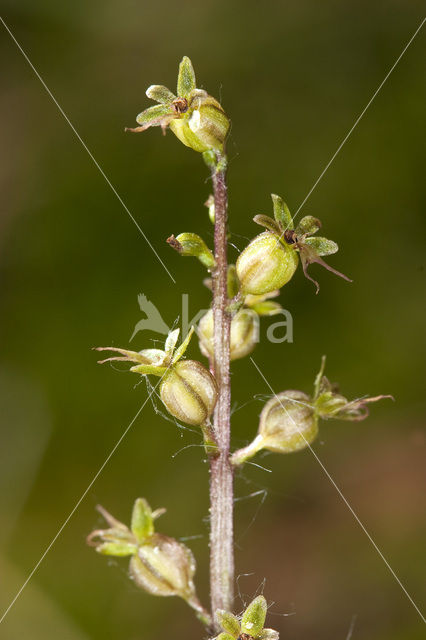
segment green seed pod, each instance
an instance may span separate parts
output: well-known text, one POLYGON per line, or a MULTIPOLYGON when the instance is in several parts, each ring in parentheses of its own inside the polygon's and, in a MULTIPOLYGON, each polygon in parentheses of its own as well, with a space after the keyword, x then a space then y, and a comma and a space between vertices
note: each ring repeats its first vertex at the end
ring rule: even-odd
POLYGON ((298 255, 293 247, 280 239, 276 234, 267 231, 255 237, 239 256, 236 263, 237 274, 244 294, 254 294, 261 295, 279 289, 287 283, 293 276, 298 264, 298 255))
POLYGON ((260 451, 264 449, 279 453, 290 453, 303 449, 312 443, 318 434, 318 418, 311 399, 308 395, 300 391, 290 390, 277 394, 266 403, 260 415, 258 434, 254 440, 246 447, 238 450, 231 456, 231 461, 234 466, 241 465, 260 451))
POLYGON ((187 424, 200 426, 206 424, 213 411, 217 398, 217 386, 215 380, 208 370, 199 362, 191 360, 179 360, 165 375, 160 386, 160 396, 167 410, 174 416, 187 424))
POLYGON ((138 586, 151 594, 161 596, 179 596, 189 601, 193 599, 195 594, 193 579, 195 571, 195 561, 191 552, 186 546, 174 539, 157 533, 150 537, 146 544, 140 545, 136 554, 132 556, 130 563, 130 574, 138 586))
POLYGON ((288 453, 300 450, 311 444, 318 434, 318 421, 308 395, 300 391, 289 390, 280 393, 269 400, 264 407, 260 415, 259 434, 263 441, 263 448, 280 453, 288 453))
POLYGON ((222 151, 227 134, 229 129, 230 123, 226 115, 219 102, 202 90, 195 89, 189 94, 187 102, 186 110, 180 119, 175 119, 170 122, 169 127, 180 141, 187 146, 198 152, 202 152, 212 149, 222 151))
MULTIPOLYGON (((230 354, 231 360, 242 358, 252 352, 259 340, 259 323, 257 314, 250 309, 243 308, 235 314, 231 322, 230 349, 230 354)), ((198 326, 198 332, 200 350, 206 357, 211 358, 214 354, 214 326, 213 311, 209 310, 201 319, 198 326)))

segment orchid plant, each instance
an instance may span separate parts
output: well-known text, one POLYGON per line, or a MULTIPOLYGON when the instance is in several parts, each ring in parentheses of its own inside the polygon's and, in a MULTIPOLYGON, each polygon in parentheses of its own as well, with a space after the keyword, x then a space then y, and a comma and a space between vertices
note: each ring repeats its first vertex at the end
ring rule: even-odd
POLYGON ((139 376, 158 376, 160 397, 167 411, 180 422, 199 427, 210 469, 210 607, 202 605, 194 586, 195 558, 186 545, 155 530, 154 523, 164 510, 152 511, 144 497, 135 501, 130 528, 117 520, 101 507, 97 507, 109 526, 105 529, 97 529, 88 536, 88 544, 103 555, 129 558, 129 574, 139 588, 155 596, 179 596, 193 609, 210 636, 222 640, 279 640, 278 631, 264 627, 268 605, 263 595, 255 597, 240 617, 235 612, 236 604, 234 599, 233 482, 234 471, 262 450, 288 455, 311 446, 318 434, 320 420, 362 420, 368 416, 368 405, 386 396, 379 396, 348 401, 324 375, 325 357, 316 378, 312 395, 296 390, 282 391, 268 400, 261 411, 257 435, 247 446, 231 453, 231 401, 230 362, 251 354, 258 341, 258 321, 260 316, 270 316, 280 311, 279 296, 281 288, 290 282, 300 261, 306 277, 314 282, 318 294, 319 285, 307 272, 308 266, 314 262, 350 282, 348 277, 328 265, 322 258, 337 253, 336 242, 315 235, 322 225, 316 217, 304 216, 296 227, 288 207, 280 196, 272 194, 274 218, 257 214, 253 221, 266 229, 256 236, 240 254, 235 265, 228 264, 226 156, 225 148, 230 122, 219 102, 197 86, 192 63, 187 56, 180 62, 176 95, 162 85, 151 85, 145 94, 160 104, 145 109, 136 119, 139 126, 129 131, 142 132, 152 127, 160 127, 164 134, 169 128, 183 144, 202 155, 211 175, 213 190, 206 203, 214 230, 214 247, 212 251, 200 236, 192 232, 171 235, 166 242, 181 255, 195 257, 208 272, 207 285, 212 291, 212 307, 200 321, 197 332, 201 352, 208 360, 208 365, 184 357, 194 331, 193 327, 178 348, 179 329, 169 333, 163 349, 145 349, 139 352, 113 347, 98 347, 115 354, 99 362, 122 361, 130 364, 129 370, 139 376))

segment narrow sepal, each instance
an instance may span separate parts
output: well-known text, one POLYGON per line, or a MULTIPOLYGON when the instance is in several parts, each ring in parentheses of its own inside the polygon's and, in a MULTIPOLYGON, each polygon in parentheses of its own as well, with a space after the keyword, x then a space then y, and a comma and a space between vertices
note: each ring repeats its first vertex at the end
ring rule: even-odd
POLYGON ((288 207, 281 197, 275 194, 271 194, 272 199, 273 203, 274 216, 277 223, 281 226, 283 231, 290 229, 294 229, 294 225, 292 216, 288 207))
POLYGON ((162 85, 151 85, 146 91, 146 96, 151 99, 156 101, 159 103, 164 104, 171 103, 176 97, 168 88, 162 85))
POLYGON ((238 638, 240 634, 240 621, 235 615, 230 612, 223 610, 216 610, 216 618, 218 623, 223 630, 234 638, 238 638))
POLYGON ((180 359, 181 359, 188 347, 191 339, 194 332, 194 328, 192 325, 191 328, 187 335, 185 339, 180 346, 175 352, 172 360, 172 364, 175 364, 180 359))
POLYGON ((187 97, 190 92, 196 88, 196 81, 195 74, 191 60, 186 56, 184 56, 179 66, 179 71, 177 85, 177 93, 179 97, 187 97))
POLYGON ((147 365, 143 364, 141 365, 137 365, 130 368, 130 371, 134 373, 138 373, 142 375, 155 375, 159 377, 163 376, 167 372, 167 367, 158 366, 154 365, 147 365))
POLYGON ((253 217, 253 221, 257 224, 266 228, 276 234, 280 236, 281 231, 278 223, 269 216, 260 214, 253 217))
POLYGON ((131 531, 139 543, 153 535, 154 531, 153 515, 150 507, 147 501, 143 498, 138 498, 135 502, 132 513, 131 522, 131 531))
POLYGON ((99 364, 103 364, 107 362, 114 361, 126 361, 138 363, 149 364, 149 360, 143 355, 141 353, 123 349, 114 347, 95 347, 94 350, 99 351, 110 351, 115 352, 121 354, 120 356, 116 356, 110 357, 106 359, 98 361, 99 364))
POLYGON ((125 557, 132 556, 137 550, 137 546, 134 544, 122 542, 106 542, 101 544, 96 547, 96 552, 102 555, 112 556, 117 557, 125 557))
POLYGON ((321 359, 321 364, 320 369, 317 375, 316 376, 314 383, 314 394, 313 399, 316 400, 320 392, 322 379, 323 379, 326 362, 326 357, 324 354, 321 359))
POLYGON ((247 608, 244 613, 241 620, 241 632, 256 638, 260 634, 263 629, 266 617, 267 609, 267 605, 265 597, 261 595, 253 600, 247 608))

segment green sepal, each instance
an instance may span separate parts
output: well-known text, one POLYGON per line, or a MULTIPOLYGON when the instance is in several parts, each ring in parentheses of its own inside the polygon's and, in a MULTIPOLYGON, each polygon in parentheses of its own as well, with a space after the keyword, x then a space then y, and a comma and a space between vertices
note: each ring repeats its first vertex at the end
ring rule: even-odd
POLYGON ((131 520, 131 531, 139 543, 143 542, 146 539, 153 535, 154 531, 154 524, 152 511, 147 501, 143 498, 138 498, 134 504, 131 520))
POLYGON ((238 278, 235 265, 232 264, 228 266, 227 277, 227 294, 229 299, 234 298, 238 293, 240 288, 240 284, 238 278))
POLYGON ((273 220, 270 216, 261 214, 254 216, 253 221, 257 224, 266 228, 276 234, 280 236, 281 230, 277 221, 273 220))
POLYGON ((293 229, 294 225, 292 216, 288 207, 281 197, 275 194, 271 194, 272 199, 273 203, 274 216, 277 223, 281 226, 282 230, 293 229))
POLYGON ((214 639, 217 640, 235 640, 235 637, 227 633, 223 632, 222 632, 214 639))
POLYGON ((166 372, 168 368, 160 366, 146 364, 142 364, 130 368, 130 372, 138 373, 142 375, 156 375, 162 377, 166 372))
POLYGON ((168 88, 162 85, 151 85, 146 91, 146 96, 151 99, 159 103, 164 104, 171 103, 176 97, 168 88))
POLYGON ((177 350, 176 350, 172 359, 172 364, 175 364, 184 354, 188 347, 190 341, 194 332, 194 328, 192 325, 191 328, 187 335, 185 339, 177 350))
POLYGON ((180 234, 175 238, 173 235, 168 238, 167 242, 183 256, 191 256, 195 257, 210 271, 214 269, 216 264, 213 254, 207 246, 203 239, 195 233, 186 232, 180 234))
POLYGON ((240 621, 235 615, 228 611, 220 609, 216 611, 216 618, 218 623, 225 632, 230 635, 234 638, 238 638, 240 634, 240 621))
POLYGON ((271 301, 264 301, 257 303, 253 304, 250 308, 254 311, 260 316, 270 316, 278 314, 282 311, 282 307, 280 303, 271 301))
POLYGON ((136 118, 138 124, 146 128, 153 126, 166 126, 169 122, 170 118, 173 118, 175 114, 171 106, 167 104, 165 105, 161 104, 150 107, 139 114, 136 118))
POLYGON ((256 638, 260 634, 263 629, 266 617, 267 609, 267 605, 265 597, 261 595, 253 600, 246 609, 241 620, 241 632, 256 638))
POLYGON ((97 545, 96 550, 99 554, 104 555, 119 557, 125 557, 134 555, 137 551, 137 546, 133 544, 129 543, 122 542, 107 542, 97 545))
POLYGON ((321 227, 321 223, 320 220, 312 216, 309 215, 302 218, 296 229, 296 235, 298 236, 315 234, 321 227))
POLYGON ((319 256, 324 256, 331 255, 337 252, 339 248, 337 244, 333 241, 323 237, 314 237, 310 238, 306 238, 304 243, 311 247, 319 256))
POLYGON ((180 97, 187 97, 190 92, 196 88, 196 81, 195 74, 191 60, 186 56, 184 56, 179 66, 179 69, 177 85, 177 95, 180 97))

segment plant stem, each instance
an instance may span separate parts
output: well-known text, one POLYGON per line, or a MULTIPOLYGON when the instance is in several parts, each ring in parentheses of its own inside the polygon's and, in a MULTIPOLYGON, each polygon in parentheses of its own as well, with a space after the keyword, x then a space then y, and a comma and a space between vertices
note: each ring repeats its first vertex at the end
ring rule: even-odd
POLYGON ((215 409, 213 427, 218 446, 218 454, 210 458, 210 579, 212 616, 218 608, 232 611, 234 582, 233 515, 233 470, 229 460, 230 444, 230 326, 231 318, 227 308, 228 304, 227 287, 227 191, 226 180, 226 157, 218 155, 215 165, 211 165, 214 192, 215 214, 215 226, 214 237, 216 268, 213 274, 214 357, 213 366, 218 389, 218 399, 215 409))

